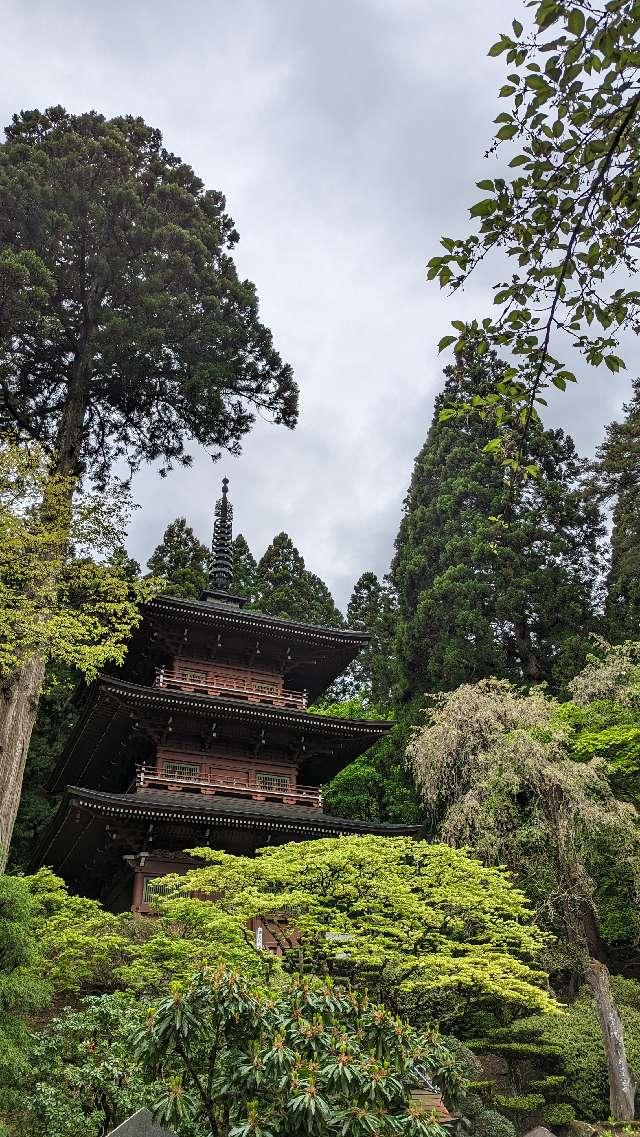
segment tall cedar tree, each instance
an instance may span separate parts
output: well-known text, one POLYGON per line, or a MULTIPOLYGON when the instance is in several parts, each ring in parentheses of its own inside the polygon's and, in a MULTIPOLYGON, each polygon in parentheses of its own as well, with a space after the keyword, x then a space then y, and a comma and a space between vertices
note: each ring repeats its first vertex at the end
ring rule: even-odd
POLYGON ((233 540, 232 551, 232 558, 233 573, 230 590, 234 595, 245 597, 249 607, 252 607, 255 593, 257 564, 245 538, 241 533, 233 540))
POLYGON ((344 624, 343 617, 335 605, 329 589, 318 576, 306 570, 304 559, 287 534, 282 532, 275 537, 258 564, 256 573, 255 606, 259 611, 272 615, 311 624, 340 627, 344 624))
MULTIPOLYGON (((104 482, 115 459, 124 459, 133 470, 142 462, 189 462, 184 443, 191 437, 208 448, 237 450, 259 411, 288 426, 296 424, 297 390, 292 374, 273 347, 271 332, 260 323, 254 285, 239 279, 230 252, 239 239, 220 192, 206 190, 191 168, 163 148, 161 133, 131 115, 108 120, 94 112, 74 116, 60 107, 14 115, 0 154, 0 429, 41 444, 52 456, 54 474, 67 480, 71 494, 84 476, 104 482)), ((0 842, 6 854, 46 662, 42 652, 25 659, 0 694, 0 842)))
MULTIPOLYGON (((397 600, 393 586, 387 577, 381 582, 374 572, 367 571, 356 581, 347 609, 347 626, 355 630, 369 632, 372 640, 358 655, 345 674, 334 682, 321 702, 323 713, 342 714, 346 717, 364 718, 391 713, 396 677, 395 648, 394 640, 397 620, 397 600)), ((325 787, 325 803, 328 810, 338 816, 370 821, 409 822, 419 824, 424 817, 416 795, 412 776, 401 759, 409 738, 411 723, 403 721, 407 714, 396 720, 388 736, 354 760, 325 787)))
POLYGON ((605 609, 607 634, 613 642, 640 639, 640 379, 636 379, 633 386, 633 398, 623 408, 625 417, 622 422, 614 422, 607 428, 605 441, 599 451, 598 472, 604 494, 615 498, 611 539, 611 561, 606 583, 606 602, 605 609))
POLYGON ((162 541, 156 548, 147 562, 149 570, 155 575, 164 576, 167 582, 165 591, 171 595, 186 598, 197 598, 206 587, 209 554, 207 548, 197 538, 185 518, 177 518, 166 527, 162 541))
POLYGON ((446 383, 436 402, 434 417, 427 439, 417 458, 398 535, 391 573, 399 598, 398 653, 399 697, 403 702, 429 691, 445 690, 490 675, 531 683, 546 681, 555 692, 576 672, 584 657, 587 636, 595 621, 594 589, 600 565, 599 544, 604 526, 598 506, 585 498, 582 483, 584 467, 569 436, 534 425, 529 434, 529 459, 540 468, 540 477, 527 481, 512 508, 509 527, 499 528, 495 520, 504 507, 505 487, 501 466, 483 448, 494 432, 491 424, 471 412, 463 419, 440 417, 449 405, 493 389, 505 367, 491 352, 484 356, 469 355, 445 371, 446 383))
POLYGON ((349 676, 353 683, 354 691, 379 710, 385 711, 390 708, 395 675, 394 666, 394 641, 397 612, 397 598, 389 579, 380 580, 373 571, 366 571, 356 582, 348 604, 346 618, 347 626, 355 630, 368 632, 371 636, 370 644, 360 652, 350 669, 349 676))

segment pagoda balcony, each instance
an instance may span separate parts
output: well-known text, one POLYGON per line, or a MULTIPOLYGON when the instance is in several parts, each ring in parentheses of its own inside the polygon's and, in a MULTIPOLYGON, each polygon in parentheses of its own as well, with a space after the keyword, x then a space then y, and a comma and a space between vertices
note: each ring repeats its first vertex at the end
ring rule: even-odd
POLYGON ((323 804, 322 791, 318 786, 284 785, 287 779, 276 775, 261 774, 253 785, 244 780, 229 778, 202 770, 197 773, 190 771, 186 763, 183 770, 176 769, 176 762, 171 770, 142 765, 136 766, 136 791, 161 788, 173 792, 197 792, 207 795, 221 795, 245 798, 258 801, 271 801, 292 805, 304 805, 321 809, 323 804))
POLYGON ((300 711, 305 710, 307 705, 307 696, 306 692, 283 688, 275 682, 245 674, 239 669, 236 674, 220 673, 214 670, 206 671, 194 670, 182 667, 172 669, 162 668, 156 670, 155 686, 160 688, 220 698, 240 699, 247 702, 300 711))

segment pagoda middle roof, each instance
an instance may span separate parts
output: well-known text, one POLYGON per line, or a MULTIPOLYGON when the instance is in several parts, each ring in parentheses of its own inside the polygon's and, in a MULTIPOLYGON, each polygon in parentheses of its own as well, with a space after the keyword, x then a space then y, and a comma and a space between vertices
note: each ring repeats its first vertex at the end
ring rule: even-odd
POLYGON ((210 696, 137 685, 105 676, 99 676, 86 693, 84 710, 71 734, 51 776, 49 787, 52 792, 61 792, 70 780, 77 779, 86 785, 96 784, 96 771, 103 768, 107 755, 110 759, 128 734, 133 719, 142 716, 182 716, 212 721, 244 724, 258 728, 269 728, 298 737, 304 735, 306 753, 311 758, 315 747, 317 752, 329 751, 335 758, 326 765, 326 781, 341 768, 386 735, 392 725, 388 721, 343 719, 233 699, 222 699, 210 696))

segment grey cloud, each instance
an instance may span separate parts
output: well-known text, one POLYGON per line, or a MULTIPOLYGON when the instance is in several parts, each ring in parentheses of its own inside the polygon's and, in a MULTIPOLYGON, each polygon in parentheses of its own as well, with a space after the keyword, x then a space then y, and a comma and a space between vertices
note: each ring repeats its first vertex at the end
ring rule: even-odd
MULTIPOLYGON (((286 529, 344 606, 354 580, 367 568, 386 571, 415 454, 424 439, 442 369, 434 345, 456 315, 479 315, 490 307, 490 277, 478 279, 454 304, 425 282, 424 266, 443 232, 463 232, 475 181, 488 173, 482 156, 489 140, 503 64, 486 59, 487 47, 513 16, 514 0, 215 0, 113 0, 108 6, 93 0, 7 0, 3 10, 0 80, 2 122, 19 108, 63 103, 75 111, 93 107, 107 114, 138 113, 163 130, 166 144, 191 163, 207 185, 223 190, 242 237, 236 256, 241 273, 256 281, 264 317, 283 355, 294 364, 302 395, 300 425, 293 434, 260 421, 245 443, 243 458, 212 463, 196 451, 193 466, 161 482, 153 470, 144 470, 135 481, 139 509, 130 532, 130 552, 144 563, 170 520, 185 514, 204 541, 209 539, 213 504, 222 472, 230 474, 237 524, 258 556, 277 530, 286 529)), ((590 399, 556 398, 548 417, 575 432, 582 447, 593 450, 605 422, 618 410, 623 383, 598 377, 589 383, 590 399)))

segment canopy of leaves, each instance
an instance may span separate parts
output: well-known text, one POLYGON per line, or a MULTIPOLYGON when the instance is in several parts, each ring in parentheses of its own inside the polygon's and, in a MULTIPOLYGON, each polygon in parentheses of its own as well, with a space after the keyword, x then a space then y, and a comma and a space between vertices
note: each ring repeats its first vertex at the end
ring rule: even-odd
POLYGON ((537 423, 530 431, 529 452, 545 475, 525 483, 514 504, 509 526, 496 530, 496 518, 505 508, 505 488, 502 474, 492 452, 491 428, 477 412, 476 400, 501 382, 506 367, 492 354, 471 352, 445 371, 446 381, 425 443, 416 460, 398 536, 391 574, 397 590, 399 611, 397 641, 398 695, 405 700, 492 675, 525 682, 546 681, 559 690, 584 659, 588 631, 595 621, 595 585, 600 565, 599 540, 604 529, 597 503, 586 499, 583 483, 584 468, 571 439, 560 431, 543 430, 537 423), (464 398, 468 413, 457 422, 450 417, 450 404, 464 398))
POLYGON ((0 675, 9 676, 36 652, 57 663, 76 668, 91 679, 107 660, 123 661, 128 637, 139 620, 139 604, 157 591, 156 580, 141 581, 132 576, 119 551, 128 521, 128 498, 125 489, 110 486, 110 493, 83 494, 69 505, 70 479, 55 474, 40 448, 5 443, 0 448, 0 675))
POLYGON ((291 427, 297 419, 297 390, 292 374, 273 347, 271 334, 259 321, 255 286, 239 279, 230 253, 238 238, 221 193, 205 189, 190 167, 163 148, 161 133, 130 115, 109 120, 94 112, 75 115, 58 107, 15 115, 0 152, 0 284, 3 300, 0 322, 0 424, 52 449, 62 473, 78 474, 78 459, 92 476, 104 479, 114 461, 123 457, 133 468, 143 461, 188 461, 184 442, 191 437, 206 447, 237 449, 258 410, 291 427))
POLYGON ((187 523, 185 518, 177 518, 166 527, 161 543, 155 549, 147 563, 152 575, 166 579, 162 589, 172 596, 197 599, 207 586, 208 574, 209 551, 195 536, 193 530, 187 523))
POLYGON ((442 238, 444 254, 431 258, 427 273, 443 287, 459 290, 476 266, 491 253, 509 257, 508 278, 495 284, 495 314, 473 322, 452 321, 455 333, 440 340, 441 350, 454 342, 456 352, 479 334, 484 344, 509 349, 515 363, 489 397, 482 393, 483 406, 496 418, 503 461, 517 475, 527 466, 525 435, 536 417, 542 389, 551 383, 563 390, 575 378, 558 353, 578 351, 593 367, 604 363, 613 374, 625 365, 617 350, 622 330, 638 330, 640 298, 635 281, 640 234, 640 94, 638 42, 640 11, 636 0, 534 0, 531 30, 514 19, 511 30, 489 49, 490 56, 505 56, 508 74, 499 94, 509 108, 498 114, 494 148, 508 142, 518 148, 509 163, 509 175, 479 181, 483 196, 469 211, 480 231, 462 239, 442 238))
MULTIPOLYGON (((404 759, 404 754, 410 729, 406 714, 401 714, 388 735, 340 771, 323 789, 324 809, 335 816, 371 821, 385 821, 408 824, 420 824, 424 819, 424 813, 414 786, 412 775, 404 759)), ((349 699, 336 703, 323 703, 309 710, 335 717, 372 719, 393 717, 391 712, 382 713, 367 700, 349 699)))
POLYGON ((163 1089, 158 1082, 153 1082, 133 1057, 136 1039, 147 1018, 144 1005, 121 993, 83 999, 77 1009, 67 1009, 32 1038, 28 1069, 23 1077, 20 1097, 11 1120, 11 1134, 20 1137, 101 1137, 141 1108, 151 1106, 163 1089))
POLYGON ((180 1126, 184 1121, 201 1120, 211 1137, 299 1137, 319 1136, 338 1131, 346 1137, 366 1137, 373 1132, 388 1137, 401 1132, 409 1137, 445 1137, 434 1116, 410 1102, 410 1089, 431 1074, 448 1089, 456 1086, 455 1065, 443 1041, 434 1035, 421 1035, 366 999, 325 980, 294 979, 274 996, 253 991, 240 976, 221 970, 197 975, 186 989, 177 989, 155 1008, 149 1032, 142 1032, 139 1049, 151 1071, 165 1079, 165 1093, 156 1104, 155 1114, 162 1123, 180 1126))
POLYGON ((29 1036, 25 1024, 25 1016, 42 1008, 50 999, 52 989, 40 973, 41 956, 33 928, 33 901, 27 886, 20 878, 0 875, 0 1111, 11 1111, 19 1097, 13 1091, 18 1088, 28 1069, 29 1036))
POLYGON ((246 919, 256 915, 286 911, 302 942, 285 961, 290 967, 349 977, 395 1011, 417 1023, 438 1022, 469 1030, 475 1014, 499 1004, 507 1014, 538 1007, 553 1008, 536 962, 545 939, 533 924, 525 898, 498 869, 486 869, 462 851, 405 838, 365 836, 302 842, 262 850, 251 862, 207 849, 195 850, 206 864, 175 880, 177 888, 215 896, 218 908, 246 919))
MULTIPOLYGON (((212 903, 197 903, 178 893, 153 920, 135 916, 128 912, 116 914, 106 911, 98 901, 69 894, 64 883, 46 868, 32 876, 23 878, 33 901, 29 927, 39 945, 41 974, 58 996, 68 997, 89 994, 97 990, 112 992, 118 990, 153 998, 172 981, 186 980, 196 968, 224 962, 250 976, 261 978, 277 970, 277 959, 269 953, 259 953, 247 940, 244 919, 212 903)), ((236 857, 239 872, 246 862, 236 857)))

